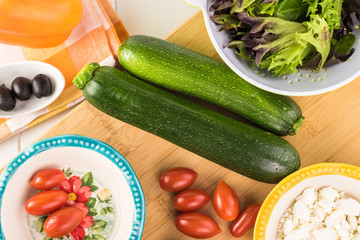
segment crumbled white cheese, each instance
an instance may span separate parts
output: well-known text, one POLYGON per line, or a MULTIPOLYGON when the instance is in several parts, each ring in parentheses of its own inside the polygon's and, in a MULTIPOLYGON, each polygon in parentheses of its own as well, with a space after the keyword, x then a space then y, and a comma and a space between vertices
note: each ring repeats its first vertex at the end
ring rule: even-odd
POLYGON ((343 211, 340 210, 336 210, 332 212, 328 217, 323 220, 325 220, 324 222, 326 227, 330 227, 332 228, 339 229, 340 227, 341 222, 345 220, 345 215, 343 211))
POLYGON ((319 206, 328 214, 330 214, 333 210, 335 203, 333 201, 326 199, 322 199, 324 200, 320 200, 318 203, 319 206))
POLYGON ((287 235, 294 230, 295 226, 293 223, 294 222, 290 219, 288 219, 284 224, 284 234, 287 235))
POLYGON ((301 227, 298 229, 296 229, 292 231, 289 235, 284 238, 284 240, 298 240, 309 239, 309 233, 306 227, 301 227))
POLYGON ((326 199, 327 199, 333 202, 338 198, 339 198, 339 192, 334 189, 330 187, 326 187, 322 189, 319 192, 319 200, 326 199))
POLYGON ((360 203, 357 201, 351 198, 346 199, 346 198, 344 199, 339 199, 339 200, 335 202, 335 209, 344 211, 346 215, 353 216, 359 216, 360 214, 360 203))
POLYGON ((285 212, 282 216, 280 221, 279 228, 276 240, 360 240, 360 202, 348 196, 344 193, 336 190, 330 187, 326 187, 319 190, 318 191, 311 187, 304 190, 302 194, 297 197, 295 201, 285 212))
POLYGON ((331 228, 325 228, 321 229, 318 229, 314 230, 312 234, 313 234, 313 239, 320 240, 336 240, 338 239, 337 234, 335 230, 331 228))
POLYGON ((299 201, 296 201, 293 207, 293 212, 294 216, 296 216, 300 221, 304 221, 305 222, 309 221, 310 217, 310 211, 307 207, 305 203, 301 200, 297 200, 299 201))
POLYGON ((303 193, 299 196, 298 196, 297 200, 301 200, 308 206, 310 206, 314 204, 314 203, 317 199, 317 192, 313 189, 315 188, 308 188, 303 191, 303 193))
POLYGON ((358 226, 358 222, 356 217, 352 216, 349 216, 348 219, 349 225, 350 223, 351 229, 352 231, 356 231, 358 226))

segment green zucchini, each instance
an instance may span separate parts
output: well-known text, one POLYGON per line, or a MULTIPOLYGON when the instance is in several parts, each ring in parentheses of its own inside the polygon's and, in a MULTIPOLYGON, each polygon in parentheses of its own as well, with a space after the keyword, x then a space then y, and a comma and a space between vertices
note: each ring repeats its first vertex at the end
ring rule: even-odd
POLYGON ((304 120, 300 107, 291 98, 267 92, 257 88, 244 80, 232 71, 228 66, 221 62, 164 40, 146 36, 134 35, 125 40, 120 47, 118 57, 121 65, 129 72, 135 76, 160 86, 198 98, 219 106, 244 118, 261 128, 281 136, 290 135, 295 135, 304 120))
POLYGON ((111 116, 156 135, 227 168, 256 180, 271 183, 277 182, 300 167, 300 161, 298 153, 294 147, 281 137, 246 124, 168 92, 138 79, 114 68, 108 67, 101 67, 95 62, 84 67, 73 80, 74 85, 83 90, 84 97, 95 107, 111 116))

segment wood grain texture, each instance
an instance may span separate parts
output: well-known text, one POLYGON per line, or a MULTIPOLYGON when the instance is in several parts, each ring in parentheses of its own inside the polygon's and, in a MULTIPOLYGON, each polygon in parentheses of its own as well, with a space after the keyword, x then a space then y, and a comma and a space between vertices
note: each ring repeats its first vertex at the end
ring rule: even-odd
MULTIPOLYGON (((191 239, 178 232, 174 225, 174 219, 177 213, 172 206, 172 199, 174 195, 161 190, 158 184, 158 178, 161 172, 170 167, 183 166, 191 168, 198 172, 199 176, 192 188, 201 188, 212 194, 217 183, 223 179, 234 188, 239 196, 242 208, 251 203, 261 203, 272 189, 274 185, 256 182, 219 166, 160 138, 108 116, 95 109, 85 101, 45 134, 42 138, 63 134, 79 134, 95 138, 105 142, 117 149, 131 164, 140 180, 145 194, 146 202, 146 220, 143 240, 177 240, 191 239)), ((343 88, 329 93, 316 96, 295 98, 301 107, 306 120, 296 136, 287 138, 299 151, 303 166, 321 162, 343 162, 358 165, 360 164, 360 142, 358 138, 360 134, 360 99, 359 95, 360 81, 357 79, 343 88)), ((200 11, 169 36, 168 40, 212 57, 219 58, 209 39, 204 24, 200 11)), ((217 217, 210 202, 200 211, 210 215, 218 222, 223 232, 212 239, 233 239, 228 231, 230 224, 217 217)), ((252 232, 248 232, 241 240, 252 240, 252 232)))

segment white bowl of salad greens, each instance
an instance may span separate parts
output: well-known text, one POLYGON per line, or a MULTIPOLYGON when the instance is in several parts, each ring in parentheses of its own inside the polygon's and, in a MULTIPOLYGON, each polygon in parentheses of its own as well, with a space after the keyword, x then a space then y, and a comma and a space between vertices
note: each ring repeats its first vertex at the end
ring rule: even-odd
POLYGON ((360 75, 360 31, 359 27, 360 13, 360 0, 186 0, 187 2, 203 11, 206 25, 211 40, 220 56, 229 67, 240 76, 252 84, 262 89, 279 94, 294 96, 302 96, 320 94, 336 89, 350 82, 360 75))

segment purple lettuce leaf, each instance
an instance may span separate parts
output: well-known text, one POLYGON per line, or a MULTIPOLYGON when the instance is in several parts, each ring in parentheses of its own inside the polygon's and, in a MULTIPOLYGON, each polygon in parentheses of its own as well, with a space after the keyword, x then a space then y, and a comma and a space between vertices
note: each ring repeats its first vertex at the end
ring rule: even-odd
POLYGON ((248 15, 244 12, 238 13, 238 18, 243 22, 249 25, 251 28, 250 32, 241 38, 244 43, 245 48, 250 49, 255 52, 255 62, 258 67, 262 59, 268 52, 273 53, 280 48, 285 48, 290 45, 297 44, 296 37, 296 32, 306 32, 307 29, 300 23, 294 22, 289 21, 278 18, 270 17, 253 17, 248 15))
POLYGON ((226 13, 230 13, 231 8, 236 4, 236 1, 234 0, 217 0, 213 2, 215 3, 211 5, 209 9, 209 14, 211 19, 212 19, 218 15, 224 14, 226 13))

